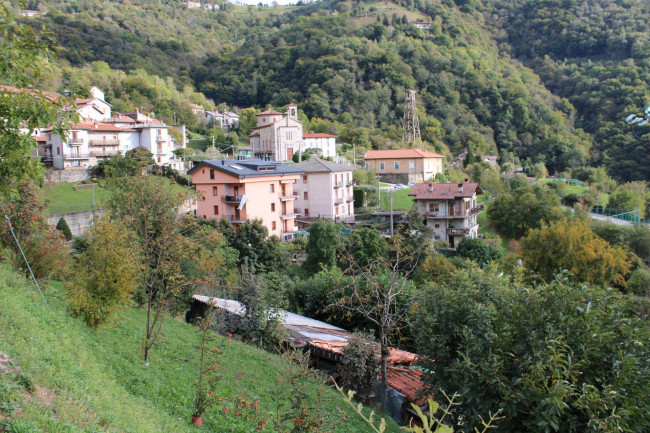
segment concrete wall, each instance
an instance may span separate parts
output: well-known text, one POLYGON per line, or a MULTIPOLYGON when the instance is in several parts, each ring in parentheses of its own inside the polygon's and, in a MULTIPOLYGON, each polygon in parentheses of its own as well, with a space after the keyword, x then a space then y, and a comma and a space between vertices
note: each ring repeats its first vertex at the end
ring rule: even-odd
POLYGON ((85 211, 70 213, 53 215, 47 216, 47 223, 52 226, 56 226, 60 218, 63 217, 70 228, 73 237, 84 235, 88 233, 94 216, 100 216, 104 214, 105 210, 97 210, 94 212, 91 210, 85 211))
POLYGON ((93 174, 91 169, 79 169, 77 170, 52 170, 43 172, 44 181, 45 183, 52 182, 58 183, 59 182, 78 182, 84 180, 91 179, 93 174))

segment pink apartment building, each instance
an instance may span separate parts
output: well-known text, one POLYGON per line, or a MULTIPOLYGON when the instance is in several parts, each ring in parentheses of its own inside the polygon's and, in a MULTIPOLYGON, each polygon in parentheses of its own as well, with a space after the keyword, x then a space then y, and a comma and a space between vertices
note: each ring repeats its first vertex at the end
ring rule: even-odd
POLYGON ((295 217, 294 202, 296 198, 293 187, 302 175, 303 170, 272 161, 265 161, 257 159, 248 160, 217 160, 201 161, 188 171, 197 190, 202 197, 198 203, 197 214, 199 218, 224 218, 236 225, 255 219, 261 219, 271 235, 275 235, 284 240, 292 240, 295 229, 295 217))

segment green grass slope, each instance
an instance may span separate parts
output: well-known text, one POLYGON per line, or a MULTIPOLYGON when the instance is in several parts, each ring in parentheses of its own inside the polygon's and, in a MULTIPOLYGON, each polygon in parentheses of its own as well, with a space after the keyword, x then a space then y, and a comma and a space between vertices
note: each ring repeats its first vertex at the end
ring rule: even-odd
MULTIPOLYGON (((9 374, 0 374, 0 429, 15 432, 185 432, 198 431, 188 423, 193 407, 193 387, 197 371, 197 364, 193 353, 199 340, 195 328, 178 320, 166 319, 159 345, 154 348, 150 366, 146 367, 142 361, 140 345, 145 317, 143 310, 131 309, 119 317, 114 327, 96 331, 88 328, 82 322, 67 315, 60 285, 56 282, 44 292, 51 308, 44 307, 34 286, 4 264, 0 264, 0 349, 20 365, 32 388, 9 374)), ((217 342, 222 352, 219 364, 223 377, 218 388, 219 397, 235 398, 243 394, 249 400, 255 400, 268 423, 266 430, 270 432, 278 396, 284 395, 278 381, 281 358, 236 341, 228 342, 220 338, 217 342)), ((246 419, 232 415, 232 403, 225 402, 208 410, 204 416, 204 431, 219 432, 250 432, 256 429, 246 419), (222 412, 223 407, 231 407, 227 415, 222 412)), ((341 396, 328 388, 323 402, 327 413, 340 421, 336 432, 359 432, 370 431, 345 407, 341 396)), ((393 423, 388 431, 398 431, 393 423)))

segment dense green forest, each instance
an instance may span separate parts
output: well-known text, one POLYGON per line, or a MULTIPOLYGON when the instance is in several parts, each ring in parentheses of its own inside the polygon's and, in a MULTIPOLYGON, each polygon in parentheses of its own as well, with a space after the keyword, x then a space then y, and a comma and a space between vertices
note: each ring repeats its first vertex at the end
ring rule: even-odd
POLYGON ((50 28, 65 49, 60 58, 77 68, 94 61, 106 61, 112 69, 141 70, 163 77, 171 76, 179 90, 189 84, 216 102, 241 107, 279 107, 295 101, 309 118, 320 118, 334 126, 358 128, 358 134, 346 134, 345 139, 366 148, 400 146, 403 92, 407 88, 417 88, 423 141, 442 153, 459 153, 469 148, 480 154, 498 153, 503 161, 519 160, 545 164, 550 173, 568 172, 583 165, 605 166, 611 176, 621 181, 649 180, 648 126, 630 130, 623 120, 630 113, 641 113, 650 101, 647 84, 650 72, 647 26, 649 12, 641 0, 606 0, 467 1, 407 0, 375 2, 326 1, 295 8, 238 7, 224 3, 218 13, 189 8, 177 1, 136 2, 34 1, 28 6, 47 11, 46 15, 29 19, 50 28), (419 29, 411 24, 416 19, 431 22, 431 29, 419 29))

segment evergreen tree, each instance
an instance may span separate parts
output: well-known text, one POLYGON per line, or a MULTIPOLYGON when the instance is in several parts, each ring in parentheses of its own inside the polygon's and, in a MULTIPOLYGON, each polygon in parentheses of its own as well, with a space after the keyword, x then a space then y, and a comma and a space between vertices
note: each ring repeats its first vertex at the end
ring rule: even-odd
POLYGON ((70 241, 72 238, 72 234, 70 229, 66 221, 62 216, 58 221, 56 227, 56 229, 60 231, 64 236, 66 240, 66 241, 70 241))

